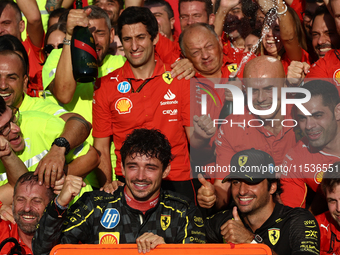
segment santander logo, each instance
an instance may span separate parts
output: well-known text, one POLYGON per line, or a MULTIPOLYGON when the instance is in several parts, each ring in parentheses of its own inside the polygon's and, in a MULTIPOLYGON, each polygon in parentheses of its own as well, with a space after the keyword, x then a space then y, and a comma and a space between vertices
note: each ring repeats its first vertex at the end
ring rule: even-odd
POLYGON ((164 99, 168 100, 172 100, 177 97, 176 96, 176 95, 172 93, 170 89, 169 88, 167 92, 164 96, 164 99))

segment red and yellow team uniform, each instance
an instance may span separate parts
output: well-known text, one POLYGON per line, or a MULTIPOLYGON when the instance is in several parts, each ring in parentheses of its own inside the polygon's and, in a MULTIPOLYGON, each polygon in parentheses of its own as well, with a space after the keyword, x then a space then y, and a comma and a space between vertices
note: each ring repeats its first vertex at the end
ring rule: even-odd
MULTIPOLYGON (((246 63, 250 60, 256 57, 254 54, 246 53, 239 49, 231 47, 231 44, 228 40, 223 46, 223 68, 228 68, 229 72, 235 72, 238 68, 242 61, 243 61, 240 71, 238 71, 237 75, 239 78, 243 78, 243 70, 246 63)), ((179 44, 177 40, 171 41, 167 38, 160 34, 159 35, 159 40, 155 46, 155 50, 158 55, 162 61, 171 64, 180 59, 181 57, 181 50, 179 44)), ((230 76, 223 76, 224 79, 230 76)))
POLYGON ((319 185, 322 181, 323 171, 325 171, 334 163, 340 160, 340 157, 326 153, 320 150, 316 150, 310 146, 306 137, 305 137, 294 146, 285 156, 282 164, 284 172, 281 176, 281 182, 283 190, 281 197, 283 204, 292 207, 305 207, 306 203, 307 186, 316 192, 322 192, 319 185))
POLYGON ((319 60, 312 65, 310 69, 308 74, 306 75, 306 79, 313 78, 317 79, 320 78, 329 78, 328 82, 329 81, 336 85, 336 86, 339 92, 340 90, 340 52, 337 50, 332 50, 328 51, 324 57, 319 59, 319 60))
POLYGON ((99 138, 113 136, 117 158, 117 162, 115 171, 116 175, 122 176, 120 164, 121 160, 120 151, 121 146, 127 135, 137 128, 158 129, 167 137, 172 147, 172 153, 175 157, 171 164, 171 170, 167 180, 185 181, 190 179, 190 170, 188 144, 185 128, 190 126, 190 88, 189 81, 173 79, 170 74, 171 67, 165 64, 159 59, 157 59, 156 66, 153 74, 150 79, 145 80, 135 79, 129 63, 127 61, 122 68, 118 69, 110 74, 101 78, 96 81, 93 104, 93 136, 99 138), (132 93, 138 90, 143 83, 146 85, 137 93, 132 93))
MULTIPOLYGON (((216 144, 216 167, 229 167, 231 158, 234 154, 240 151, 253 148, 264 151, 271 155, 275 161, 275 165, 280 165, 286 152, 296 144, 297 136, 294 131, 294 127, 283 127, 279 134, 276 136, 261 125, 261 122, 258 121, 259 117, 254 115, 245 109, 245 115, 229 115, 226 119, 229 123, 221 125, 215 142, 216 144), (255 126, 261 126, 259 127, 253 127, 255 126)), ((222 172, 216 178, 224 178, 227 174, 222 172)), ((287 111, 288 114, 286 119, 292 119, 289 113, 291 111, 287 111)), ((290 126, 294 123, 290 121, 285 124, 290 126)))
POLYGON ((43 48, 43 44, 40 48, 35 46, 31 41, 28 35, 26 39, 26 40, 22 42, 23 45, 28 55, 29 61, 29 82, 28 87, 27 94, 31 96, 38 97, 39 95, 39 91, 43 91, 42 78, 42 69, 44 61, 43 48))
POLYGON ((326 212, 321 214, 315 217, 318 222, 319 227, 320 231, 320 253, 321 255, 332 254, 340 254, 340 233, 339 229, 340 229, 338 224, 332 217, 329 211, 326 212))
MULTIPOLYGON (((10 237, 12 237, 16 239, 21 247, 22 253, 23 254, 33 254, 33 253, 29 247, 20 239, 18 232, 18 225, 14 224, 9 221, 5 221, 0 219, 0 243, 6 239, 10 237)), ((13 246, 14 248, 14 243, 10 242, 9 242, 1 249, 0 254, 1 255, 5 255, 9 254, 13 246)))

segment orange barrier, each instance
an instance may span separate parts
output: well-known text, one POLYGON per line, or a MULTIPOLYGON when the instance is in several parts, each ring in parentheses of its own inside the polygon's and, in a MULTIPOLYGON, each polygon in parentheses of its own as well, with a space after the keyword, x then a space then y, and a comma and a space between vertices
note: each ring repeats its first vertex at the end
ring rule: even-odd
MULTIPOLYGON (((273 254, 267 245, 261 244, 237 244, 232 247, 228 244, 164 244, 158 246, 146 254, 155 255, 208 255, 224 255, 226 254, 231 255, 235 254, 252 255, 268 255, 273 254)), ((139 255, 136 244, 109 244, 104 245, 90 244, 62 244, 54 247, 49 255, 94 255, 92 254, 105 255, 119 254, 130 255, 139 255)))

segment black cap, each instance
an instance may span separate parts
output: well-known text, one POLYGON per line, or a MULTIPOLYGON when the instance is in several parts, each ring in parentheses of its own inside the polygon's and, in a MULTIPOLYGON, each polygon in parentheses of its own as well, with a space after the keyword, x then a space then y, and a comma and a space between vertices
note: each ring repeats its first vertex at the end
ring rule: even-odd
POLYGON ((249 183, 255 184, 259 183, 265 179, 271 178, 275 178, 275 164, 273 158, 267 153, 263 151, 252 148, 252 149, 241 151, 235 154, 232 158, 230 164, 230 174, 223 179, 222 183, 223 183, 232 179, 241 179, 249 183))

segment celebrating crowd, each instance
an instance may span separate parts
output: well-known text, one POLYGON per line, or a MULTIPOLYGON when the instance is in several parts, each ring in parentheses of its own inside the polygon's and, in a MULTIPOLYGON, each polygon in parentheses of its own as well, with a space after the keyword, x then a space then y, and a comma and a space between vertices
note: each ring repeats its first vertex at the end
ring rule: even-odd
MULTIPOLYGON (((58 244, 114 244, 135 243, 139 253, 146 253, 162 244, 200 243, 266 244, 274 254, 340 254, 340 52, 340 0, 82 0, 83 9, 77 9, 75 0, 0 0, 0 254, 48 254, 58 244), (73 33, 78 26, 88 28, 93 38, 99 73, 94 82, 79 82, 74 77, 73 33)), ((90 52, 89 45, 81 43, 74 46, 90 52)))

